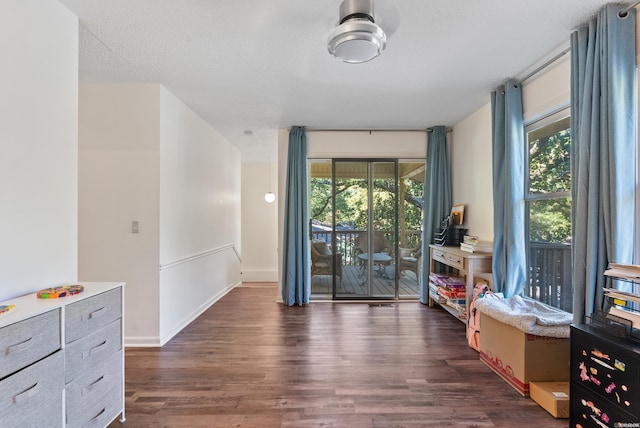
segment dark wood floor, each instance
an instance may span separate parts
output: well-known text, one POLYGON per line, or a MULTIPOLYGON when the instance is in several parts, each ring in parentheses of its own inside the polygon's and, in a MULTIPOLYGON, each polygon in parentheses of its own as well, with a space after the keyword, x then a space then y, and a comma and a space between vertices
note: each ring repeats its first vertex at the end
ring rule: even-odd
POLYGON ((439 308, 430 308, 416 302, 370 305, 363 303, 313 303, 306 307, 288 307, 275 303, 278 288, 264 285, 235 288, 162 348, 127 348, 126 353, 126 424, 115 422, 110 427, 338 427, 472 427, 563 428, 568 426, 567 420, 556 420, 530 399, 522 397, 478 360, 478 354, 466 345, 463 324, 439 308))

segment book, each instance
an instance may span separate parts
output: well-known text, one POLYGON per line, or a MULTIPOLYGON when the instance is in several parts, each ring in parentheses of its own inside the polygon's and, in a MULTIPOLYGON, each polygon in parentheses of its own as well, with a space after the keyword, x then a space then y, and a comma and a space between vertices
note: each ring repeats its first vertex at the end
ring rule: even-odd
POLYGON ((628 279, 634 281, 640 282, 640 266, 636 265, 619 264, 615 263, 609 263, 609 269, 605 270, 604 275, 610 277, 628 279))
POLYGON ((474 244, 466 243, 464 242, 460 244, 460 250, 472 253, 477 252, 493 252, 493 242, 485 241, 479 241, 474 244))
POLYGON ((474 245, 478 243, 478 241, 479 241, 477 236, 465 235, 464 235, 463 239, 463 243, 465 244, 474 245))
POLYGON ((628 292, 620 290, 605 288, 603 292, 605 296, 622 301, 630 301, 636 303, 640 303, 640 295, 636 294, 637 293, 628 292))
POLYGON ((464 242, 460 244, 460 248, 463 252, 464 251, 472 253, 475 251, 475 247, 472 245, 464 242))

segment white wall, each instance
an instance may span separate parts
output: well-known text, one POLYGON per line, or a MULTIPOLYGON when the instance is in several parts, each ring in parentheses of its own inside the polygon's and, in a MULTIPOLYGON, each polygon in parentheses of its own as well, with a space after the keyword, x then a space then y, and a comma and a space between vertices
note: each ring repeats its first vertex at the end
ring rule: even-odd
POLYGON ((452 192, 454 204, 465 204, 464 222, 469 234, 477 236, 482 240, 493 241, 493 207, 491 133, 491 109, 489 103, 454 126, 450 143, 452 178, 452 192))
MULTIPOLYGON (((379 131, 307 131, 308 158, 363 158, 390 157, 404 159, 416 158, 425 159, 426 155, 426 143, 427 139, 426 132, 420 131, 407 132, 379 131)), ((286 173, 286 164, 280 164, 280 171, 286 173)), ((288 131, 286 137, 288 146, 288 131)))
POLYGON ((570 100, 570 77, 571 67, 570 54, 568 54, 547 68, 545 71, 535 75, 524 83, 522 88, 523 108, 523 116, 525 122, 539 119, 560 109, 569 106, 570 100))
POLYGON ((77 110, 78 66, 78 19, 57 1, 43 0, 5 0, 0 3, 0 55, 2 62, 0 69, 0 143, 2 150, 0 160, 0 301, 36 291, 42 288, 77 281, 77 110))
POLYGON ((241 171, 239 151, 170 92, 162 87, 160 102, 160 263, 160 337, 163 344, 233 287, 240 283, 240 260, 236 254, 241 252, 241 171))
POLYGON ((159 111, 160 91, 158 84, 138 85, 84 84, 80 85, 79 137, 79 279, 85 281, 125 281, 125 336, 128 343, 153 344, 159 342, 159 297, 158 293, 159 271, 159 212, 160 148, 159 143, 160 121, 159 111), (140 233, 132 234, 131 221, 140 221, 140 233))
POLYGON ((279 193, 277 187, 277 163, 275 158, 273 162, 261 163, 242 162, 242 282, 278 282, 278 249, 280 245, 277 238, 278 206, 279 193), (276 202, 268 204, 264 199, 264 194, 270 190, 276 194, 276 202))
POLYGON ((83 281, 125 281, 125 341, 128 346, 161 346, 231 288, 240 282, 240 262, 235 252, 240 250, 240 154, 236 149, 165 88, 156 84, 82 84, 80 92, 80 170, 79 222, 80 240, 79 275, 83 281), (139 221, 140 233, 132 233, 132 221, 139 221))
MULTIPOLYGON (((469 233, 477 236, 483 240, 493 241, 493 203, 492 180, 492 149, 491 106, 489 102, 454 126, 452 142, 452 179, 454 203, 465 203, 465 223, 469 229, 469 233)), ((525 120, 535 120, 568 105, 570 97, 570 55, 566 55, 561 59, 523 83, 523 113, 525 120)), ((490 101, 490 93, 486 99, 490 101)))

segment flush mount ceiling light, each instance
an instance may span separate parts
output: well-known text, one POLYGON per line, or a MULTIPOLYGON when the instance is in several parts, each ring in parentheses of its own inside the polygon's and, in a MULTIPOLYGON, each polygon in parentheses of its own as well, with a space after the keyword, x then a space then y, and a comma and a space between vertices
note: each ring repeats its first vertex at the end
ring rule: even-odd
POLYGON ((386 35, 382 28, 375 23, 373 13, 373 5, 372 0, 344 0, 340 7, 340 24, 330 35, 328 41, 328 51, 337 58, 348 63, 361 63, 369 61, 381 54, 386 45, 386 35))

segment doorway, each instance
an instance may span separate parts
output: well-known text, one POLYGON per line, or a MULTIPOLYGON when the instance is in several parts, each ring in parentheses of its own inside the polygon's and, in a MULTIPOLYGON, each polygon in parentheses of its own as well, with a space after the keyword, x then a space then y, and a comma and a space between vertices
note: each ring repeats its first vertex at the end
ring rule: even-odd
POLYGON ((421 202, 424 177, 424 160, 412 161, 401 161, 397 159, 310 159, 310 206, 312 249, 312 299, 356 300, 418 298, 419 293, 417 271, 401 270, 403 265, 397 263, 408 246, 416 246, 420 235, 422 206, 416 207, 416 201, 421 202))

